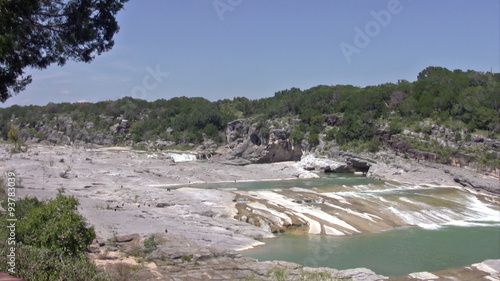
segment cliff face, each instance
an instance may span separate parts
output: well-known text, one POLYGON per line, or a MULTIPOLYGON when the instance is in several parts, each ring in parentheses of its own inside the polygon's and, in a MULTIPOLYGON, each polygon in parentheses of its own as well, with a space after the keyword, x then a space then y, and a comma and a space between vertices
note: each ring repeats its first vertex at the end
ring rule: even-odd
POLYGON ((500 147, 500 141, 495 139, 491 139, 478 135, 467 134, 462 131, 453 131, 447 128, 436 125, 426 124, 429 128, 424 132, 416 132, 405 130, 396 134, 392 134, 387 130, 383 128, 379 128, 375 134, 385 146, 386 150, 391 152, 398 156, 418 161, 427 161, 433 163, 437 163, 464 168, 468 170, 488 174, 498 178, 500 175, 500 167, 486 162, 488 158, 497 159, 500 155, 498 150, 500 147))
MULTIPOLYGON (((182 136, 184 132, 175 132, 169 127, 162 131, 145 129, 136 125, 139 123, 146 124, 150 119, 147 114, 136 115, 137 121, 129 121, 121 116, 113 117, 102 114, 85 119, 75 117, 70 114, 43 114, 35 117, 12 117, 11 123, 19 128, 20 137, 27 142, 69 145, 83 145, 90 144, 108 146, 120 145, 129 146, 142 146, 148 149, 163 149, 178 144, 196 148, 196 142, 191 144, 189 139, 178 140, 172 137, 176 134, 182 136), (146 136, 143 141, 135 139, 137 135, 146 136)), ((387 126, 379 125, 374 137, 380 140, 380 149, 408 159, 438 163, 459 167, 500 178, 500 141, 493 137, 482 136, 463 129, 445 127, 426 120, 419 123, 418 127, 395 132, 387 126)), ((305 139, 301 145, 291 139, 292 126, 297 131, 296 122, 302 122, 297 119, 276 119, 257 122, 252 118, 234 120, 228 123, 225 132, 226 139, 224 143, 212 141, 209 136, 203 134, 204 141, 199 147, 198 152, 207 154, 206 159, 218 154, 223 154, 227 158, 238 161, 242 164, 255 163, 265 163, 300 160, 304 151, 315 151, 317 155, 330 156, 332 147, 338 147, 335 141, 327 141, 326 133, 342 124, 342 118, 335 115, 323 115, 322 131, 319 135, 320 145, 312 146, 305 139)), ((369 169, 369 165, 356 163, 348 164, 353 170, 365 172, 369 169)), ((306 131, 302 131, 305 137, 310 133, 306 131)))
POLYGON ((252 163, 267 163, 287 161, 299 161, 302 155, 302 151, 299 145, 295 145, 290 138, 290 131, 286 129, 280 129, 272 127, 261 127, 260 130, 248 119, 238 119, 227 124, 226 135, 228 147, 232 149, 231 156, 245 159, 252 163))
POLYGON ((67 145, 74 144, 80 145, 91 144, 109 146, 121 143, 125 140, 130 139, 129 131, 130 125, 128 120, 122 119, 115 119, 102 115, 95 118, 102 124, 97 124, 94 122, 76 122, 69 116, 57 116, 51 119, 47 117, 45 120, 38 120, 33 124, 33 128, 29 128, 29 124, 21 124, 20 129, 21 135, 24 140, 32 142, 36 142, 67 145), (111 126, 104 126, 108 129, 103 129, 103 124, 111 124, 111 126))

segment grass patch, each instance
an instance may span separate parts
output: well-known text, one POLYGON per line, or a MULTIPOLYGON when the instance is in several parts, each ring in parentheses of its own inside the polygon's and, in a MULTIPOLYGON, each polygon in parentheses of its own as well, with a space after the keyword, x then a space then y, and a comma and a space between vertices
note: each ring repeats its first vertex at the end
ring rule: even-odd
POLYGON ((191 262, 192 260, 190 256, 182 256, 181 259, 183 262, 191 262))
POLYGON ((274 278, 272 280, 280 281, 284 281, 288 280, 288 273, 286 272, 286 268, 280 268, 276 267, 271 269, 267 272, 266 277, 270 278, 274 278))

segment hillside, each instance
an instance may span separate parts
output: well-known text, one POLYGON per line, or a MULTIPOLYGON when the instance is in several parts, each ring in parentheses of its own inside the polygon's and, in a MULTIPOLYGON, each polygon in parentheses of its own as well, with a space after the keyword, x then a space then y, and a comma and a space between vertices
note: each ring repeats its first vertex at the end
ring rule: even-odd
POLYGON ((94 103, 51 103, 45 106, 14 106, 0 110, 0 137, 7 141, 12 127, 22 141, 58 144, 121 146, 130 146, 147 149, 199 149, 208 155, 229 153, 233 158, 242 158, 252 162, 272 162, 298 159, 305 150, 328 156, 332 150, 372 154, 382 150, 408 158, 464 167, 498 177, 500 172, 500 74, 472 71, 450 70, 439 67, 428 67, 419 73, 416 82, 401 81, 362 88, 348 85, 318 86, 305 90, 294 88, 278 92, 272 97, 254 100, 243 97, 212 102, 203 98, 179 97, 151 102, 127 97, 119 100, 94 103))

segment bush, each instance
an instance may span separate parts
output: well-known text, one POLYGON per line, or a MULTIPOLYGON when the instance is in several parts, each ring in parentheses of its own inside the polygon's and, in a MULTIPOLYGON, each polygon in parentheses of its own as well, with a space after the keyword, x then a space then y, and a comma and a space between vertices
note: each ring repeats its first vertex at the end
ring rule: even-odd
POLYGON ((428 125, 423 127, 422 126, 421 130, 424 134, 431 135, 432 133, 432 126, 428 125))
POLYGON ((301 131, 294 129, 291 134, 291 139, 293 140, 294 144, 300 144, 303 139, 304 139, 304 135, 301 131))
POLYGON ((326 132, 326 140, 329 141, 333 141, 335 138, 336 134, 338 130, 336 129, 331 129, 326 132))
MULTIPOLYGON (((102 281, 109 280, 105 274, 100 272, 95 265, 82 254, 75 256, 62 255, 45 248, 40 248, 21 244, 16 246, 16 276, 28 281, 40 281, 44 280, 51 281, 57 281, 61 280, 70 281, 102 281)), ((7 272, 5 254, 0 257, 0 271, 7 272)), ((7 243, 2 243, 0 250, 2 253, 6 253, 8 249, 7 243)))
POLYGON ((219 131, 217 127, 214 124, 210 123, 204 127, 203 131, 206 135, 209 138, 215 141, 217 141, 219 137, 218 138, 219 132, 219 131))
POLYGON ((378 137, 374 137, 371 141, 367 142, 366 149, 370 152, 374 153, 379 151, 381 146, 381 142, 379 138, 378 137))
POLYGON ((394 120, 390 122, 388 128, 389 132, 391 135, 398 134, 402 132, 403 128, 402 124, 397 120, 394 120))
POLYGON ((14 145, 15 146, 11 149, 11 153, 15 153, 26 152, 27 148, 25 144, 20 135, 18 127, 13 126, 9 128, 8 135, 8 141, 14 145))
POLYGON ((144 243, 144 253, 148 254, 152 252, 157 249, 157 247, 159 244, 159 242, 157 238, 153 235, 144 240, 143 245, 144 243))
POLYGON ((94 227, 88 227, 84 218, 77 211, 78 201, 73 197, 68 197, 58 194, 56 198, 31 209, 20 222, 17 229, 17 237, 18 241, 24 244, 47 249, 69 255, 76 256, 84 252, 95 238, 94 227))
POLYGON ((309 144, 313 146, 315 146, 319 145, 320 141, 319 139, 319 135, 317 134, 311 134, 310 136, 309 134, 308 140, 309 144))
MULTIPOLYGON (((95 265, 85 257, 84 252, 95 237, 94 229, 86 224, 85 220, 77 211, 78 201, 73 197, 68 197, 58 194, 56 198, 45 202, 39 200, 35 198, 24 198, 16 202, 16 238, 15 242, 16 256, 16 275, 26 280, 65 280, 69 281, 84 280, 108 280, 106 276, 99 273, 95 265)), ((0 224, 0 239, 5 242, 10 233, 6 226, 5 214, 3 213, 0 224)), ((6 255, 1 255, 0 260, 0 271, 7 272, 6 255)), ((0 243, 0 251, 6 253, 8 248, 13 246, 6 243, 0 243)))

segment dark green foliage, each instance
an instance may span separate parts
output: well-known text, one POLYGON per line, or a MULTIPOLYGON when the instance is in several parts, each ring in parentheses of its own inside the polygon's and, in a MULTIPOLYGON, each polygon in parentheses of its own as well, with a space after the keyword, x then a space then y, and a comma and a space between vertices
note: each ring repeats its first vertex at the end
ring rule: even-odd
POLYGON ((389 132, 391 135, 400 133, 403 129, 403 125, 400 119, 395 119, 390 122, 388 128, 389 132))
POLYGON ((331 130, 326 131, 326 138, 325 136, 326 141, 333 141, 335 139, 336 135, 336 134, 338 130, 334 129, 329 129, 331 130))
POLYGON ((301 142, 304 138, 304 133, 301 131, 297 129, 294 129, 291 133, 291 138, 294 142, 294 144, 300 144, 301 142))
MULTIPOLYGON (((208 138, 220 143, 224 141, 224 135, 227 123, 240 118, 252 118, 257 124, 259 136, 265 141, 269 138, 269 120, 275 118, 298 120, 293 122, 291 129, 291 136, 295 143, 300 143, 307 135, 326 134, 326 140, 342 145, 355 141, 363 143, 372 142, 377 127, 388 125, 390 134, 397 134, 412 126, 414 130, 430 135, 432 131, 431 125, 426 125, 423 129, 415 126, 425 119, 429 121, 425 124, 436 124, 467 133, 473 133, 479 130, 486 131, 488 135, 497 136, 500 126, 500 74, 456 70, 452 71, 438 67, 429 67, 422 71, 415 82, 401 81, 362 88, 346 85, 327 86, 321 85, 305 90, 293 88, 275 93, 274 97, 252 100, 242 97, 211 102, 203 98, 176 97, 169 100, 162 99, 152 102, 127 97, 114 101, 106 101, 95 103, 72 104, 68 103, 50 104, 44 107, 34 106, 21 107, 15 106, 0 110, 0 135, 6 141, 8 137, 8 127, 18 126, 21 138, 25 140, 35 136, 40 138, 49 135, 49 128, 45 131, 40 131, 40 123, 48 124, 57 117, 69 118, 82 128, 88 123, 92 123, 95 131, 110 135, 110 128, 117 123, 119 119, 127 119, 130 125, 128 137, 124 134, 114 136, 118 145, 130 141, 137 142, 160 139, 173 141, 180 145, 197 144, 208 138), (334 124, 328 124, 324 116, 334 115, 340 119, 334 124)), ((59 131, 63 129, 64 124, 55 124, 59 131)))
MULTIPOLYGON (((16 248, 16 275, 21 278, 28 281, 57 281, 61 280, 72 281, 103 281, 110 280, 104 273, 100 273, 94 264, 90 261, 82 254, 75 256, 62 255, 44 248, 40 248, 26 245, 18 245, 16 248)), ((3 254, 0 258, 0 271, 7 272, 5 257, 3 254)), ((1 243, 0 250, 3 253, 7 252, 8 247, 6 243, 1 243)))
POLYGON ((93 227, 88 227, 84 219, 77 211, 78 201, 73 197, 68 197, 58 194, 56 198, 45 203, 36 202, 36 199, 27 199, 23 213, 16 215, 24 217, 19 217, 20 222, 17 228, 17 240, 23 244, 41 248, 46 248, 54 252, 60 252, 66 255, 76 256, 84 252, 95 237, 95 233, 93 227))
POLYGON ((17 93, 23 90, 31 81, 31 76, 23 76, 25 68, 34 68, 43 69, 54 63, 62 66, 69 59, 79 62, 91 62, 95 56, 111 49, 114 44, 113 37, 119 29, 115 16, 123 7, 126 0, 65 1, 46 1, 36 0, 18 1, 0 0, 1 15, 0 20, 0 101, 4 101, 13 95, 10 91, 17 93))
POLYGON ((375 131, 375 126, 373 126, 374 120, 372 116, 372 113, 368 111, 363 113, 351 113, 345 114, 342 125, 339 129, 335 137, 335 138, 340 145, 344 144, 347 142, 355 140, 367 141, 373 138, 375 131))
POLYGON ((373 139, 368 142, 367 141, 367 146, 366 148, 368 151, 373 153, 379 151, 381 146, 381 142, 379 138, 378 137, 374 137, 373 139))
MULTIPOLYGON (((86 224, 85 220, 77 211, 78 201, 73 197, 66 197, 60 194, 55 199, 44 202, 29 197, 16 201, 15 214, 17 219, 16 224, 16 230, 15 245, 9 245, 5 243, 0 243, 0 251, 5 254, 10 247, 15 246, 17 276, 29 280, 108 280, 97 272, 95 265, 86 258, 84 254, 90 244, 95 237, 94 229, 86 224)), ((2 214, 0 225, 0 240, 7 241, 10 231, 6 226, 6 214, 2 214)), ((6 255, 1 255, 0 260, 0 271, 6 272, 6 255)), ((6 208, 6 201, 1 204, 6 208)))
POLYGON ((308 141, 310 145, 315 146, 319 145, 320 141, 319 139, 319 135, 317 134, 310 134, 308 138, 308 141))
POLYGON ((210 139, 218 141, 219 139, 219 131, 215 124, 209 123, 204 127, 203 131, 206 135, 210 139))

